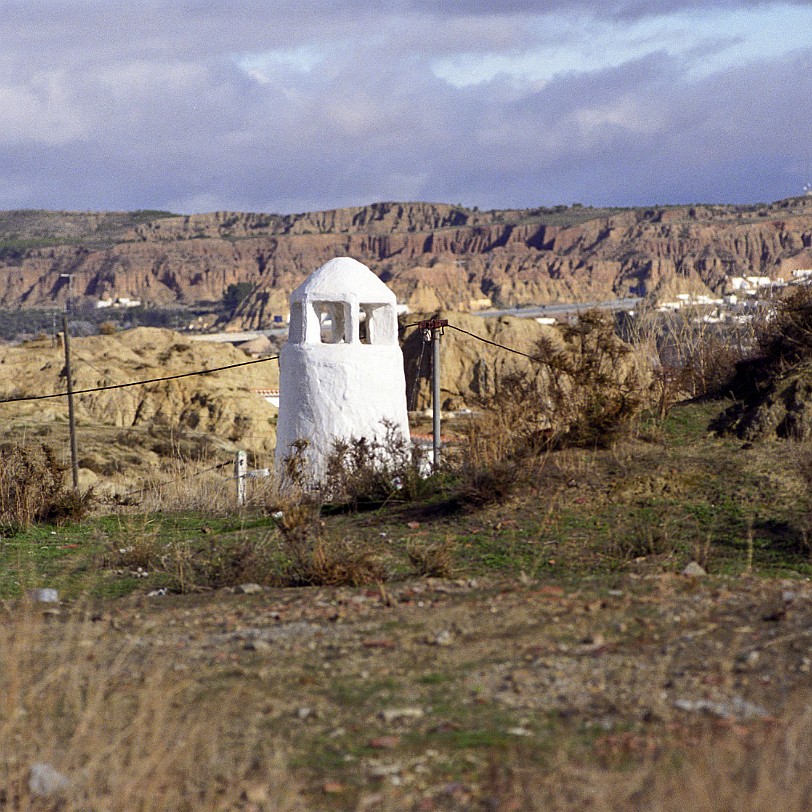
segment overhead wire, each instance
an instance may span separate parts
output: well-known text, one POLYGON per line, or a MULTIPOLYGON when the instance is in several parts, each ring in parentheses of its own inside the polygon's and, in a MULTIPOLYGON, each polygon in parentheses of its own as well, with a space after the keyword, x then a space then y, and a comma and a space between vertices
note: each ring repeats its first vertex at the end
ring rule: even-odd
POLYGON ((126 498, 152 489, 157 490, 170 485, 180 483, 189 480, 234 464, 233 462, 227 461, 190 474, 186 476, 180 477, 160 483, 151 483, 119 495, 119 498, 126 498))
MULTIPOLYGON (((236 363, 224 366, 155 378, 101 386, 79 390, 74 390, 73 396, 124 388, 172 380, 200 375, 204 375, 231 369, 278 359, 278 355, 265 358, 236 363)), ((0 399, 0 404, 36 401, 62 397, 66 397, 68 393, 52 393, 44 395, 29 396, 0 399)))

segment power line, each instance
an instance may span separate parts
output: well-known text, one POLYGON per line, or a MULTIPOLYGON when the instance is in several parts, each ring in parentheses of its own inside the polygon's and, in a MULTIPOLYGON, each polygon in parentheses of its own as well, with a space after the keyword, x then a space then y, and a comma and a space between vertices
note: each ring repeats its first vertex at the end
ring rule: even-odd
POLYGON ((476 339, 482 342, 490 345, 527 358, 538 363, 545 363, 544 360, 536 356, 533 356, 524 352, 490 340, 475 334, 449 323, 447 326, 452 329, 476 339))
POLYGON ((153 483, 131 491, 119 495, 119 498, 127 498, 139 493, 143 494, 146 491, 151 489, 158 490, 169 485, 176 484, 192 479, 233 464, 233 462, 223 462, 189 475, 160 483, 153 483))
MULTIPOLYGON (((108 385, 80 390, 74 390, 73 395, 79 395, 111 390, 177 379, 199 375, 204 375, 216 372, 279 359, 279 355, 208 369, 144 380, 108 385)), ((0 404, 35 401, 62 397, 66 397, 68 393, 53 393, 44 395, 0 399, 0 404)))

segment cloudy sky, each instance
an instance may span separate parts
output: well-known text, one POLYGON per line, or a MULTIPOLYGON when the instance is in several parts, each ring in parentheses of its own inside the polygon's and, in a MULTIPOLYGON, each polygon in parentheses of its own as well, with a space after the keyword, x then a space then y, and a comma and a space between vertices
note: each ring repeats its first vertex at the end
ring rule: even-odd
POLYGON ((773 2, 751 0, 317 0, 0 0, 0 208, 111 209, 161 208, 184 213, 219 210, 294 212, 390 200, 423 200, 492 208, 565 204, 618 205, 700 202, 762 202, 799 194, 809 177, 812 152, 812 0, 773 2))

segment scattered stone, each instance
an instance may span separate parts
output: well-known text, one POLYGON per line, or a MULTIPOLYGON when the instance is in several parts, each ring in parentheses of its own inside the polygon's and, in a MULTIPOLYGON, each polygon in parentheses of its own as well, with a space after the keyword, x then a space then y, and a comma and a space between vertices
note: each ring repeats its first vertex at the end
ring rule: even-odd
POLYGON ((59 595, 57 590, 52 588, 39 588, 28 591, 28 595, 31 600, 35 602, 46 603, 55 603, 59 602, 59 595))
POLYGON ((153 598, 158 597, 163 597, 168 595, 168 589, 164 587, 160 588, 154 589, 147 593, 147 597, 153 598))
POLYGON ((343 784, 337 781, 326 781, 322 787, 322 791, 326 794, 339 794, 343 792, 345 788, 343 784))
POLYGON ((422 709, 414 707, 405 707, 407 708, 387 709, 380 711, 378 715, 388 724, 406 719, 415 719, 423 717, 424 713, 422 709))
POLYGON ((768 711, 762 707, 749 702, 740 697, 736 696, 728 702, 720 702, 704 699, 697 700, 679 699, 674 702, 674 706, 681 710, 689 712, 703 712, 726 719, 733 718, 742 719, 765 718, 770 715, 768 711))
POLYGON ((694 561, 691 561, 681 572, 682 575, 690 577, 702 577, 707 575, 706 570, 701 565, 694 561))
POLYGON ((50 764, 45 762, 38 762, 31 765, 29 776, 29 790, 32 795, 38 797, 47 797, 56 795, 66 790, 70 785, 69 779, 50 764))
POLYGON ((241 594, 250 595, 262 593, 264 590, 262 586, 258 584, 254 583, 246 583, 239 585, 236 589, 237 593, 241 594))
POLYGON ((373 761, 369 763, 369 775, 373 778, 381 779, 384 778, 392 778, 398 776, 402 772, 403 767, 400 763, 394 762, 388 763, 373 761))
POLYGON ((270 794, 268 786, 264 784, 257 784, 245 788, 243 792, 246 800, 250 803, 257 805, 267 804, 270 800, 270 794))
POLYGON ((272 645, 268 641, 261 639, 248 640, 243 647, 247 651, 266 652, 272 650, 272 645))
POLYGON ((373 738, 368 742, 368 746, 374 749, 394 749, 400 744, 400 736, 381 736, 373 738))
POLYGON ((306 707, 299 707, 296 712, 297 718, 301 720, 305 720, 312 716, 314 712, 312 708, 306 707))
POLYGON ((533 735, 531 731, 524 727, 519 726, 517 727, 508 728, 507 733, 510 735, 521 737, 528 737, 533 735))
POLYGON ((449 646, 453 644, 454 640, 453 634, 448 630, 441 630, 431 641, 434 645, 441 646, 449 646))
POLYGON ((737 664, 739 669, 744 669, 751 668, 757 665, 760 659, 760 653, 756 650, 752 650, 744 653, 737 658, 737 664))
POLYGON ((370 649, 390 649, 395 648, 395 641, 389 638, 382 638, 380 639, 366 639, 362 641, 362 647, 370 649))

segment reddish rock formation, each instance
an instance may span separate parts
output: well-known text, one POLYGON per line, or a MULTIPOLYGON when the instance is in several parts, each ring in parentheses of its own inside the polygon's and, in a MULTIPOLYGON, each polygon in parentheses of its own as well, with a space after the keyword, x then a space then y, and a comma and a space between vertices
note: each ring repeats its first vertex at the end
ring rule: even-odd
POLYGON ((46 212, 10 212, 0 215, 0 307, 44 306, 63 301, 68 294, 64 272, 73 274, 73 295, 94 299, 124 295, 160 305, 217 302, 231 283, 249 282, 255 289, 234 314, 232 327, 266 327, 274 314, 286 313, 288 295, 312 270, 336 255, 351 255, 373 268, 403 299, 417 308, 468 308, 471 302, 488 298, 498 305, 594 300, 677 289, 720 292, 731 275, 787 276, 798 267, 812 267, 812 198, 805 197, 762 206, 690 206, 626 210, 592 209, 583 207, 481 212, 448 205, 383 203, 368 206, 288 216, 220 212, 206 215, 172 216, 157 212, 126 214, 81 214, 46 212))

